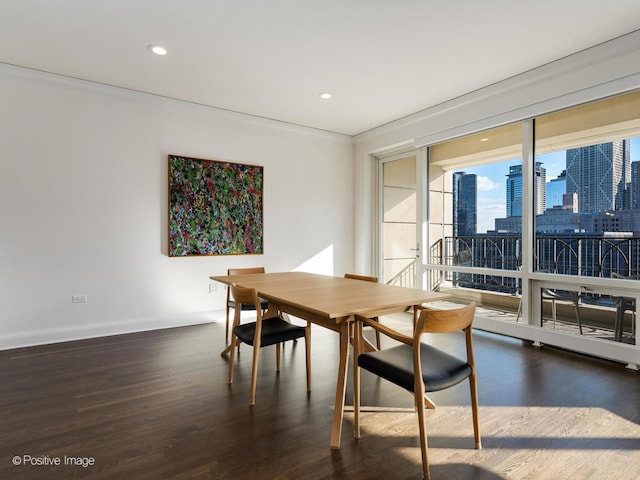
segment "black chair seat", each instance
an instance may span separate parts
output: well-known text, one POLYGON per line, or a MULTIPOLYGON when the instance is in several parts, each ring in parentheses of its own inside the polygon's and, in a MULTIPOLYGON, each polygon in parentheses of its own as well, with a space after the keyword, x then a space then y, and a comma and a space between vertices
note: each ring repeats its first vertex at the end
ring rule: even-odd
MULTIPOLYGON (((255 310, 255 306, 251 304, 241 304, 241 310, 244 311, 253 311, 255 310)), ((259 298, 261 307, 265 311, 268 307, 268 303, 267 299, 259 298)), ((228 303, 228 307, 232 309, 235 309, 236 304, 234 300, 230 300, 228 303)))
MULTIPOLYGON (((268 318, 262 319, 261 347, 269 346, 287 341, 305 337, 305 327, 294 325, 279 317, 268 318)), ((252 346, 254 345, 256 325, 255 321, 248 323, 239 325, 234 328, 234 332, 241 341, 252 346)))
MULTIPOLYGON (((413 348, 406 345, 399 346, 379 351, 360 354, 358 358, 358 365, 363 368, 413 393, 414 385, 413 348)), ((458 384, 472 374, 472 367, 466 362, 448 354, 434 347, 420 342, 422 371, 425 387, 425 392, 432 392, 442 390, 458 384)))

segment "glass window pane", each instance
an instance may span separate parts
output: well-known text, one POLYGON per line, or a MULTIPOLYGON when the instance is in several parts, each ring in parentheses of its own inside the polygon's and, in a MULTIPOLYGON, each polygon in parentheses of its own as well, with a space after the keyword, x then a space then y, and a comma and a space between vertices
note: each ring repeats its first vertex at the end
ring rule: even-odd
POLYGON ((638 201, 640 189, 640 92, 633 92, 544 116, 535 120, 535 160, 547 174, 544 184, 545 208, 536 212, 536 270, 551 273, 609 278, 616 276, 640 278, 640 206, 638 201))
POLYGON ((445 142, 429 147, 429 263, 450 267, 444 272, 438 271, 431 275, 433 287, 451 291, 459 298, 472 298, 486 307, 511 311, 514 321, 519 304, 520 282, 511 273, 520 269, 522 261, 521 235, 522 229, 522 125, 515 124, 486 131, 445 142), (489 274, 481 269, 505 270, 505 274, 489 274), (483 292, 481 298, 477 296, 478 290, 483 292), (471 268, 479 271, 462 271, 471 268))
POLYGON ((561 288, 553 288, 552 284, 546 284, 539 291, 539 297, 542 328, 575 335, 630 344, 635 344, 635 322, 636 302, 635 298, 606 294, 591 290, 587 292, 561 288))

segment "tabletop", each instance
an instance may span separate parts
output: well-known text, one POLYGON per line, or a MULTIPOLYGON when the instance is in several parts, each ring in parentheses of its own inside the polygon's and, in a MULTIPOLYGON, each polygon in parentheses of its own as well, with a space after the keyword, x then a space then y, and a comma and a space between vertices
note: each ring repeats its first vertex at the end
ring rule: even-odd
POLYGON ((384 284, 304 272, 275 272, 271 273, 248 274, 227 276, 210 276, 212 280, 256 289, 263 298, 276 302, 285 303, 305 309, 328 319, 338 319, 353 315, 371 316, 382 312, 394 310, 436 300, 451 298, 452 295, 412 288, 388 285, 384 284))

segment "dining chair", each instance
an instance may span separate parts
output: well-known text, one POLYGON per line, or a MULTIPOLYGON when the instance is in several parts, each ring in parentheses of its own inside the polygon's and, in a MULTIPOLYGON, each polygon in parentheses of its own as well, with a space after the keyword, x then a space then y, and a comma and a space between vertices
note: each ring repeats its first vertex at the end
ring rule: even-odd
POLYGON ((426 307, 419 307, 420 313, 412 336, 405 335, 377 322, 361 316, 357 316, 356 329, 361 330, 363 324, 367 324, 401 344, 379 351, 360 353, 361 349, 359 331, 354 338, 354 438, 360 438, 360 369, 364 369, 401 387, 413 394, 418 417, 423 473, 425 479, 429 479, 429 468, 427 456, 427 440, 425 418, 425 408, 435 408, 435 404, 424 394, 447 389, 469 378, 475 445, 477 449, 481 448, 478 409, 477 384, 472 339, 472 326, 476 307, 475 302, 461 308, 442 310, 436 310, 426 307), (420 341, 424 333, 453 333, 463 330, 466 346, 466 359, 461 359, 431 345, 420 341))
MULTIPOLYGON (((630 310, 631 314, 631 338, 635 339, 636 334, 635 330, 636 322, 636 300, 632 297, 613 296, 612 298, 616 309, 616 313, 614 329, 614 341, 622 342, 624 330, 624 325, 625 313, 630 310)), ((610 277, 621 279, 636 280, 640 279, 638 275, 623 275, 616 272, 612 272, 610 277)))
MULTIPOLYGON (((225 343, 229 345, 230 315, 230 310, 234 308, 234 315, 236 306, 235 301, 231 298, 229 286, 227 287, 226 304, 226 316, 225 339, 225 343)), ((253 274, 260 273, 265 273, 265 267, 251 267, 249 268, 231 268, 227 269, 227 275, 253 274)), ((268 307, 268 301, 264 299, 260 299, 260 307, 264 313, 268 307)), ((256 306, 252 305, 243 305, 241 310, 248 311, 255 310, 256 306)))
MULTIPOLYGON (((379 278, 372 276, 368 276, 346 273, 345 272, 344 277, 345 278, 359 280, 372 282, 377 283, 379 278)), ((376 330, 375 332, 376 340, 376 346, 379 351, 381 347, 381 341, 380 332, 376 330)), ((370 320, 378 321, 378 317, 374 317, 370 320)))
POLYGON ((572 303, 574 308, 580 334, 583 335, 582 321, 581 321, 579 304, 580 298, 580 293, 573 291, 565 291, 549 288, 541 288, 541 300, 551 300, 551 307, 554 330, 556 329, 557 311, 556 301, 563 301, 572 303))
POLYGON ((229 364, 228 384, 232 384, 233 380, 234 359, 236 348, 241 342, 253 346, 253 359, 251 379, 250 398, 249 402, 250 406, 255 405, 258 366, 260 348, 276 345, 276 371, 280 372, 281 343, 290 340, 301 338, 305 338, 307 393, 311 391, 310 376, 310 322, 305 326, 294 325, 279 316, 263 318, 263 313, 257 291, 252 288, 246 288, 235 285, 230 286, 231 295, 237 307, 234 311, 234 319, 231 338, 229 364), (243 305, 253 305, 256 312, 256 322, 239 323, 243 305))
MULTIPOLYGON (((551 313, 554 329, 556 329, 557 315, 557 308, 556 301, 571 302, 575 310, 576 320, 578 324, 580 334, 583 335, 583 330, 579 304, 580 300, 580 295, 578 292, 568 291, 563 291, 555 289, 543 287, 541 290, 541 301, 549 300, 551 303, 551 313)), ((516 318, 516 322, 517 324, 522 313, 522 297, 519 302, 516 318)))

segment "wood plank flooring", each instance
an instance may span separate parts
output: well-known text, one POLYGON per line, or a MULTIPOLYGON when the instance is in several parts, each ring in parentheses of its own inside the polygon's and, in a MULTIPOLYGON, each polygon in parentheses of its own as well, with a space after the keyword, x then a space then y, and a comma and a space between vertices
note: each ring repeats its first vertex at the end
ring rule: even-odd
MULTIPOLYGON (((5 479, 279 479, 421 479, 420 455, 416 416, 411 409, 411 397, 396 387, 363 372, 363 404, 379 407, 362 414, 362 439, 353 440, 351 412, 345 413, 341 450, 330 451, 329 442, 337 364, 337 334, 315 327, 312 334, 312 393, 306 394, 303 342, 285 345, 281 375, 276 375, 274 348, 262 349, 256 407, 248 407, 252 349, 243 345, 232 387, 226 384, 228 362, 219 355, 224 346, 224 323, 211 324, 20 349, 0 352, 0 478, 5 479), (93 465, 30 465, 65 459, 65 455, 93 465)), ((467 383, 431 396, 439 407, 428 415, 431 472, 434 479, 572 479, 635 480, 640 478, 640 376, 621 365, 545 347, 540 350, 520 341, 476 331, 475 342, 478 369, 482 450, 474 450, 467 383)), ((350 378, 347 402, 352 400, 350 378)))

